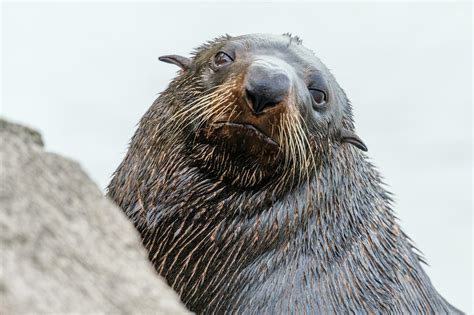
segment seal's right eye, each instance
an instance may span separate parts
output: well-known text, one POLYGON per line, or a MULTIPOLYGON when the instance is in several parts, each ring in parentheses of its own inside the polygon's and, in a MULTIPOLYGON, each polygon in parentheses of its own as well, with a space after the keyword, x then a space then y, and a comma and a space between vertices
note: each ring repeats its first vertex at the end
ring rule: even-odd
POLYGON ((216 68, 219 68, 227 65, 233 62, 234 61, 232 57, 231 57, 226 53, 221 51, 217 53, 214 58, 213 63, 216 68))

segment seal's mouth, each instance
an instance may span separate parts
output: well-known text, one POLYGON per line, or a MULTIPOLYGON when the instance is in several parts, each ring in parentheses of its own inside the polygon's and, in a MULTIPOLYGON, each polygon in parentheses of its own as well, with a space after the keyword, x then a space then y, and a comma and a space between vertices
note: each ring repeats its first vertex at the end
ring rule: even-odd
POLYGON ((279 146, 276 141, 254 125, 248 123, 244 123, 225 121, 220 121, 212 124, 212 128, 217 131, 223 129, 234 130, 252 137, 255 137, 261 141, 269 145, 277 147, 279 146))

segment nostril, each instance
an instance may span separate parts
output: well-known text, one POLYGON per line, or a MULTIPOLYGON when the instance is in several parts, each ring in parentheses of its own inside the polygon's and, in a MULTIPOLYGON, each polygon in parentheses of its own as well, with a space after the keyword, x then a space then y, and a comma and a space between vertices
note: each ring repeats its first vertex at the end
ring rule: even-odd
POLYGON ((269 65, 255 64, 250 67, 246 76, 245 88, 246 100, 250 108, 254 114, 259 114, 268 109, 276 107, 283 103, 289 92, 291 85, 290 77, 283 70, 267 66, 269 65))
POLYGON ((268 97, 265 94, 261 93, 254 93, 251 89, 247 88, 246 89, 246 94, 247 102, 252 111, 257 114, 263 112, 264 109, 276 106, 276 105, 280 102, 268 97))
POLYGON ((246 88, 246 96, 250 106, 253 108, 254 104, 256 104, 257 100, 256 96, 254 94, 250 89, 246 88))

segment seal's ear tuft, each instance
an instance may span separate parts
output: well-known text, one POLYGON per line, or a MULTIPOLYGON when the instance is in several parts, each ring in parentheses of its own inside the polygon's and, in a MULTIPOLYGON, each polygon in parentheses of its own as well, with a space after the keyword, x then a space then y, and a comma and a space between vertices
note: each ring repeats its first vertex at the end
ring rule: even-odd
POLYGON ((355 146, 361 150, 365 152, 369 151, 367 147, 364 143, 355 133, 349 130, 345 129, 341 129, 340 132, 340 141, 349 143, 355 146))
POLYGON ((177 55, 165 55, 167 56, 162 56, 158 58, 161 61, 168 63, 174 64, 180 67, 184 71, 188 70, 191 66, 192 62, 189 58, 177 55))

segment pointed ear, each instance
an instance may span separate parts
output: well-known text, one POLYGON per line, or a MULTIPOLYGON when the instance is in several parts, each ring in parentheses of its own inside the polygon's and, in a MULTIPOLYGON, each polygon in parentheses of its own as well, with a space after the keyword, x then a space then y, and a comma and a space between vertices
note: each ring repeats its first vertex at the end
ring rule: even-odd
POLYGON ((366 153, 368 150, 367 146, 364 143, 355 133, 349 130, 343 128, 343 129, 340 130, 340 141, 344 143, 345 142, 349 143, 355 146, 366 153))
POLYGON ((192 63, 191 59, 182 56, 176 55, 165 55, 167 56, 162 56, 158 58, 161 61, 168 63, 174 64, 178 66, 183 70, 185 71, 189 69, 190 68, 192 63))

